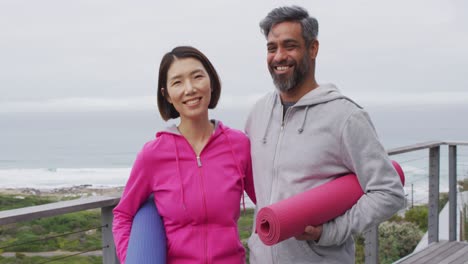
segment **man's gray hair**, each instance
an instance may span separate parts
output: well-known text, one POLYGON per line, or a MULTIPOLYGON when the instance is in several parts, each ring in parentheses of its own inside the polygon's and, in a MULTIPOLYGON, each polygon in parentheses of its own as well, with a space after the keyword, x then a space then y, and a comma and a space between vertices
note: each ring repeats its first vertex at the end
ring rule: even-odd
POLYGON ((272 27, 279 23, 287 21, 297 22, 301 24, 302 28, 302 34, 305 41, 306 46, 309 46, 312 41, 316 39, 318 35, 318 22, 316 18, 309 16, 308 12, 304 8, 297 6, 287 6, 276 8, 269 12, 267 16, 260 22, 260 27, 262 32, 265 36, 267 38, 270 31, 272 27))

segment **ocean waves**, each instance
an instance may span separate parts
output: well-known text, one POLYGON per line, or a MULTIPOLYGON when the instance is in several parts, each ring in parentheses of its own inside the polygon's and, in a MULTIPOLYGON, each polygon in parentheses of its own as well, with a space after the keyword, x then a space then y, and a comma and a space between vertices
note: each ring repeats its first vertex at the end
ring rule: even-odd
POLYGON ((0 188, 25 188, 48 189, 63 188, 81 185, 88 185, 94 188, 105 188, 116 187, 125 185, 130 173, 130 168, 44 168, 40 169, 0 169, 0 188))

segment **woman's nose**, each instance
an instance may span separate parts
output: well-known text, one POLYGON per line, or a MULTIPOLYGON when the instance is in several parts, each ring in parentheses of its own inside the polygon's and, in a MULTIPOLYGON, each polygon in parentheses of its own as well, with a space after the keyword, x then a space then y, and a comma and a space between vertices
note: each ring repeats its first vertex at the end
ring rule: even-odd
POLYGON ((195 89, 192 83, 193 82, 187 81, 185 84, 184 89, 184 93, 187 95, 189 95, 195 92, 195 89))

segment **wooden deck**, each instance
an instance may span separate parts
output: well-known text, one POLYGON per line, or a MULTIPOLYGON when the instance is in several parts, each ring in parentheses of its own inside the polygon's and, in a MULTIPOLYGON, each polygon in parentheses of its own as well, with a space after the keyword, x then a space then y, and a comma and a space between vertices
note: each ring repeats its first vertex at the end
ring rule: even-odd
POLYGON ((439 242, 430 244, 428 247, 420 251, 414 253, 394 263, 397 264, 430 264, 434 263, 441 264, 455 264, 468 263, 468 243, 466 242, 450 241, 452 242, 444 241, 439 242))

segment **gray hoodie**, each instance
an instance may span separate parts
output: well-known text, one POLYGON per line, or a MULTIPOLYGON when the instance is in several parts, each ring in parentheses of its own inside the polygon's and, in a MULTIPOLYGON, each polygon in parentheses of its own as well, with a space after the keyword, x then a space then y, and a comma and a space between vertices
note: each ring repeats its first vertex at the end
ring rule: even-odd
POLYGON ((324 224, 320 241, 301 241, 291 238, 273 246, 265 246, 254 232, 249 241, 250 263, 355 263, 355 249, 352 235, 360 233, 385 220, 401 209, 404 203, 404 192, 398 175, 393 167, 385 150, 379 141, 372 123, 367 113, 358 105, 341 94, 335 86, 329 84, 320 86, 306 94, 294 105, 287 109, 283 119, 283 108, 278 92, 273 92, 258 101, 250 114, 246 124, 246 131, 251 141, 251 149, 255 190, 257 199, 256 212, 264 207, 332 180, 341 175, 352 172, 356 174, 365 195, 349 210, 342 215, 324 224))

